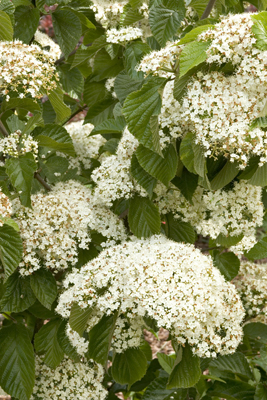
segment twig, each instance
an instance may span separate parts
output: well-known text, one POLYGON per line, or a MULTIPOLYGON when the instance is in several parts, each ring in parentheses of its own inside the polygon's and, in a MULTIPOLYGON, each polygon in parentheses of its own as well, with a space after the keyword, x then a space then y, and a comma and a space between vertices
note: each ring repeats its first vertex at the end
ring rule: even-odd
POLYGON ((10 319, 14 322, 17 323, 17 320, 10 315, 6 314, 5 312, 1 312, 1 313, 5 318, 10 319))
POLYGON ((34 178, 38 180, 41 185, 47 190, 49 191, 53 190, 51 188, 44 180, 37 171, 36 173, 35 171, 34 176, 34 178))
POLYGON ((209 0, 209 3, 208 3, 204 12, 200 19, 201 20, 205 19, 206 17, 207 19, 211 11, 215 4, 216 0, 209 0))
POLYGON ((87 107, 86 103, 84 106, 80 107, 75 111, 72 113, 70 117, 68 117, 68 118, 63 124, 63 125, 67 124, 70 120, 78 114, 83 111, 87 108, 87 107))

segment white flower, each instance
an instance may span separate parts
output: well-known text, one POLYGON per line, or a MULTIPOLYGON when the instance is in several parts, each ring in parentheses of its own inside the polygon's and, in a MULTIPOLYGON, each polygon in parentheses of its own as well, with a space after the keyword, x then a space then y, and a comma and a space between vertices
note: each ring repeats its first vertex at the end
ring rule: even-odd
POLYGON ((139 28, 135 28, 130 26, 125 28, 121 28, 118 30, 114 28, 111 29, 106 31, 107 36, 106 40, 110 43, 125 43, 138 38, 142 37, 143 33, 143 31, 139 28))
POLYGON ((50 56, 52 57, 54 61, 60 58, 61 54, 61 51, 59 45, 54 42, 49 36, 44 33, 42 33, 38 28, 34 35, 34 40, 42 47, 48 47, 50 48, 49 51, 50 56))
MULTIPOLYGON (((66 291, 61 294, 56 311, 64 317, 68 317, 73 303, 77 303, 82 308, 91 307, 101 314, 111 314, 118 310, 120 316, 115 330, 116 334, 112 345, 118 351, 123 351, 126 347, 137 346, 140 342, 137 337, 141 333, 142 319, 147 316, 154 319, 159 328, 163 327, 169 330, 179 343, 183 344, 187 340, 197 355, 204 357, 211 352, 226 354, 234 352, 242 337, 242 330, 240 325, 244 316, 242 304, 232 284, 226 282, 218 270, 213 266, 211 257, 203 255, 200 251, 193 246, 174 242, 162 236, 155 236, 145 240, 134 240, 103 251, 99 256, 74 273, 68 275, 64 284, 66 291)), ((93 323, 89 320, 87 329, 93 328, 93 323)))

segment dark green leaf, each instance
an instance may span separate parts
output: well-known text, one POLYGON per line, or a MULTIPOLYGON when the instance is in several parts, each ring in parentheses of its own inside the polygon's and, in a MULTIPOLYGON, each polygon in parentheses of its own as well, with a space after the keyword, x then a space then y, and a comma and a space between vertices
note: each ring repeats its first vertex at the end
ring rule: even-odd
POLYGON ((186 133, 188 134, 185 134, 182 140, 180 147, 180 158, 182 162, 189 172, 194 173, 195 175, 196 172, 194 166, 194 153, 193 146, 194 138, 194 134, 190 132, 186 133))
POLYGON ((34 353, 29 334, 27 328, 21 324, 13 324, 0 329, 0 384, 2 388, 14 398, 17 398, 21 400, 29 400, 32 392, 35 380, 35 364, 34 353))
MULTIPOLYGON (((0 6, 0 10, 6 12, 8 15, 13 16, 14 10, 15 12, 15 7, 13 3, 10 2, 10 0, 1 0, 0 6)), ((2 24, 0 24, 0 25, 2 29, 2 24)), ((14 38, 12 37, 10 40, 11 40, 14 38)))
MULTIPOLYGON (((142 79, 143 77, 143 72, 139 71, 139 73, 136 69, 137 64, 139 64, 139 63, 143 57, 151 51, 150 47, 145 43, 141 42, 135 42, 128 44, 124 53, 125 65, 126 72, 127 72, 129 76, 133 79, 142 79)), ((138 90, 140 88, 138 88, 134 90, 138 90)))
POLYGON ((122 105, 128 95, 140 89, 142 85, 142 80, 137 80, 133 79, 130 75, 128 75, 126 71, 121 71, 118 75, 115 80, 114 87, 115 92, 118 98, 122 105))
POLYGON ((124 103, 123 110, 130 132, 146 147, 160 154, 159 136, 152 137, 150 126, 150 119, 152 115, 156 115, 160 112, 161 106, 161 98, 158 90, 164 86, 165 82, 164 78, 153 77, 139 90, 128 95, 124 103))
POLYGON ((1 300, 0 305, 0 310, 4 312, 21 312, 25 310, 29 307, 33 305, 36 299, 30 285, 30 277, 28 276, 24 277, 20 276, 19 272, 17 271, 11 275, 7 280, 5 284, 5 292, 1 300))
POLYGON ((184 197, 190 202, 192 203, 192 198, 196 189, 198 185, 198 176, 192 173, 191 173, 186 169, 184 169, 182 173, 181 177, 175 177, 171 182, 178 188, 179 188, 184 197))
POLYGON ((123 63, 121 57, 116 56, 113 60, 105 49, 101 49, 96 55, 94 58, 93 71, 93 77, 90 79, 93 81, 100 81, 104 79, 113 77, 117 76, 119 72, 123 70, 123 63))
POLYGON ((169 389, 176 388, 187 388, 191 387, 196 384, 199 380, 201 376, 200 362, 198 357, 193 355, 192 351, 188 343, 183 349, 182 360, 175 366, 170 375, 167 388, 169 389))
POLYGON ((54 90, 48 94, 48 97, 51 104, 56 114, 56 122, 60 124, 61 123, 67 120, 71 113, 71 109, 63 102, 64 94, 60 87, 56 87, 58 88, 54 90))
POLYGON ((132 156, 131 163, 131 174, 134 179, 146 190, 149 195, 150 199, 151 197, 152 199, 153 191, 157 183, 157 180, 144 170, 139 163, 137 158, 135 154, 132 156))
POLYGON ((72 63, 72 68, 73 68, 82 64, 87 61, 91 58, 102 48, 106 45, 106 39, 104 35, 96 39, 93 44, 89 47, 85 49, 81 46, 77 51, 75 54, 74 59, 72 63))
POLYGON ((183 0, 163 0, 159 2, 158 1, 151 7, 149 15, 149 21, 150 27, 154 36, 161 46, 165 46, 166 42, 171 39, 172 39, 175 34, 180 26, 183 19, 184 19, 186 10, 183 0))
POLYGON ((51 271, 43 268, 36 271, 31 275, 30 279, 31 287, 36 297, 40 302, 42 304, 47 308, 51 310, 52 305, 57 296, 57 286, 56 281, 51 271))
POLYGON ((240 262, 238 258, 235 254, 231 252, 226 252, 228 253, 217 254, 214 259, 214 263, 216 267, 217 267, 227 280, 231 281, 238 273, 240 265, 240 262))
POLYGON ((22 258, 22 250, 23 252, 22 242, 21 238, 18 232, 12 227, 8 225, 4 224, 4 225, 0 227, 0 259, 4 268, 5 272, 5 279, 6 279, 13 274, 22 258))
POLYGON ((117 100, 111 97, 106 97, 108 98, 104 99, 100 102, 95 103, 92 107, 90 107, 85 118, 84 124, 85 123, 93 123, 91 124, 97 125, 101 124, 104 120, 109 119, 113 117, 113 110, 116 104, 117 104, 117 100))
POLYGON ((233 373, 239 376, 240 378, 249 380, 249 379, 253 380, 253 375, 248 362, 245 356, 241 352, 236 352, 236 353, 224 356, 220 356, 209 364, 209 368, 211 375, 217 375, 216 371, 213 372, 213 369, 220 370, 233 373))
POLYGON ((17 7, 14 15, 15 19, 14 38, 18 39, 22 41, 27 44, 31 41, 38 27, 40 16, 38 9, 31 6, 30 7, 26 6, 17 7))
POLYGON ((99 363, 104 365, 107 361, 113 335, 117 318, 117 313, 108 316, 104 315, 100 321, 90 330, 89 335, 89 343, 88 358, 92 359, 99 363))
POLYGON ((25 98, 26 99, 15 98, 11 98, 8 102, 4 101, 1 106, 1 112, 3 112, 12 109, 29 111, 33 113, 37 111, 41 111, 40 107, 37 102, 31 99, 25 98))
POLYGON ((267 325, 259 322, 252 322, 252 323, 245 324, 243 328, 244 334, 245 335, 251 339, 253 339, 258 341, 261 343, 266 344, 267 340, 267 325))
MULTIPOLYGON (((59 316, 53 312, 55 311, 52 311, 46 308, 37 300, 36 300, 34 304, 30 307, 28 309, 29 312, 37 318, 40 318, 45 320, 50 319, 57 317, 59 316)), ((54 303, 53 307, 53 309, 55 305, 54 303)))
POLYGON ((222 188, 232 181, 237 175, 239 171, 237 163, 228 161, 219 173, 213 178, 211 182, 211 186, 212 190, 217 190, 222 188))
POLYGON ((225 379, 226 383, 225 384, 220 382, 216 381, 212 387, 212 390, 209 391, 209 395, 213 397, 215 396, 229 400, 235 400, 233 399, 244 400, 254 400, 255 388, 247 383, 245 382, 234 380, 229 379, 225 379))
POLYGON ((71 137, 70 136, 66 129, 61 126, 53 124, 47 124, 44 129, 39 129, 37 132, 37 136, 35 136, 35 140, 37 140, 40 146, 48 147, 53 149, 64 153, 70 156, 75 157, 76 155, 71 137))
POLYGON ((167 186, 174 177, 176 173, 178 162, 178 158, 176 150, 174 146, 171 143, 163 152, 163 157, 154 152, 140 144, 135 153, 139 163, 146 172, 155 178, 159 180, 167 186))
POLYGON ((131 231, 139 238, 145 238, 151 236, 151 235, 160 233, 161 222, 158 208, 156 207, 150 199, 143 197, 136 196, 130 200, 129 215, 129 223, 131 231))
POLYGON ((93 106, 93 105, 102 101, 109 96, 104 83, 92 82, 88 79, 85 82, 84 90, 83 95, 84 101, 88 106, 89 108, 93 106))
POLYGON ((32 153, 26 153, 26 154, 17 158, 11 158, 7 160, 5 165, 7 174, 10 178, 12 184, 19 193, 21 202, 24 206, 29 207, 31 206, 31 193, 32 181, 34 177, 34 172, 36 171, 37 167, 34 157, 32 153))
POLYGON ((186 398, 187 390, 185 389, 166 389, 166 387, 168 379, 167 377, 158 377, 150 384, 146 390, 142 399, 145 400, 183 400, 186 398))
POLYGON ((87 325, 87 322, 92 311, 90 307, 84 310, 79 307, 77 303, 74 303, 71 308, 71 311, 69 321, 70 326, 74 331, 78 332, 81 337, 87 325))
POLYGON ((187 222, 183 222, 177 219, 175 219, 171 213, 164 215, 163 219, 164 219, 165 223, 163 227, 167 237, 177 242, 194 243, 196 239, 196 234, 192 226, 187 222))
POLYGON ((12 41, 13 39, 13 29, 10 17, 9 16, 6 12, 2 11, 0 11, 0 40, 5 41, 12 41))
POLYGON ((90 136, 98 134, 118 133, 122 133, 126 125, 126 123, 124 117, 119 117, 115 119, 109 119, 98 125, 93 130, 90 135, 90 136))
POLYGON ((50 321, 44 325, 42 327, 39 331, 35 336, 34 342, 35 348, 37 352, 44 355, 43 361, 47 365, 54 370, 58 366, 64 357, 64 353, 59 344, 57 336, 58 331, 62 321, 60 318, 50 320, 50 321))
POLYGON ((267 386, 265 381, 264 383, 260 383, 257 385, 255 393, 254 400, 267 400, 267 386))
POLYGON ((139 380, 145 375, 147 367, 147 362, 146 358, 144 354, 140 349, 134 348, 128 348, 125 352, 116 354, 112 362, 112 375, 115 381, 121 384, 128 384, 129 387, 134 383, 139 380))
POLYGON ((67 321, 62 321, 58 329, 57 334, 57 339, 59 343, 61 348, 67 356, 71 358, 74 362, 79 362, 81 358, 81 356, 77 353, 75 349, 72 345, 66 333, 67 321))
POLYGON ((191 78, 192 80, 192 75, 191 71, 181 77, 177 76, 176 77, 174 83, 173 95, 176 100, 181 101, 187 90, 187 86, 190 80, 191 78))
POLYGON ((65 10, 57 10, 52 14, 53 26, 58 43, 62 51, 67 58, 77 44, 82 34, 82 29, 81 24, 79 19, 73 12, 65 10))
POLYGON ((58 66, 58 69, 60 73, 60 82, 65 92, 69 94, 70 96, 75 98, 80 97, 82 92, 83 92, 84 82, 83 76, 81 72, 80 72, 78 68, 72 68, 70 71, 70 66, 66 64, 65 64, 58 66))
POLYGON ((162 353, 157 353, 157 357, 160 364, 163 369, 169 374, 170 374, 175 364, 175 357, 162 353))
POLYGON ((262 259, 267 257, 267 239, 266 237, 256 243, 253 247, 253 248, 249 250, 246 254, 247 257, 252 260, 257 260, 262 259))
POLYGON ((215 239, 216 244, 220 245, 224 247, 228 248, 235 245, 241 241, 244 235, 242 234, 237 236, 233 236, 227 235, 229 236, 225 236, 221 234, 215 239))
POLYGON ((262 166, 257 168, 255 172, 252 176, 248 181, 249 184, 256 186, 261 186, 263 187, 267 185, 267 165, 266 163, 262 166))
POLYGON ((182 51, 181 55, 180 56, 180 78, 184 75, 190 70, 196 66, 197 66, 205 61, 207 57, 206 51, 210 45, 210 42, 189 42, 182 51))

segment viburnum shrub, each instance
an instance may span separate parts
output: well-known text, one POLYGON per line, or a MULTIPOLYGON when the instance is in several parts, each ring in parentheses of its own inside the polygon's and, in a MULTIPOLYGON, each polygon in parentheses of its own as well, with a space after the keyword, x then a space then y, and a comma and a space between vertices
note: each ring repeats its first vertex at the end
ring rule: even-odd
POLYGON ((0 0, 0 368, 0 387, 15 400, 115 400, 119 398, 134 400, 267 400, 267 191, 267 0, 255 0, 251 3, 235 0, 56 0, 0 0), (163 328, 168 332, 171 351, 154 354, 147 340, 148 335, 156 339, 163 328))

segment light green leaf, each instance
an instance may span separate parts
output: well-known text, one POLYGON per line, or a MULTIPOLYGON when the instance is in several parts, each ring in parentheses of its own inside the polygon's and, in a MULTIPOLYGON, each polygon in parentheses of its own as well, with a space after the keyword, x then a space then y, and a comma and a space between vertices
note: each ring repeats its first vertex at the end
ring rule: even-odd
POLYGON ((236 353, 224 356, 220 356, 209 364, 209 370, 212 375, 218 375, 218 371, 213 371, 214 369, 232 373, 239 376, 240 378, 253 380, 253 375, 248 362, 245 356, 241 352, 236 352, 236 353))
POLYGON ((151 197, 152 199, 153 191, 157 183, 157 180, 144 170, 139 163, 137 158, 135 154, 132 156, 131 163, 131 174, 132 176, 138 183, 140 185, 146 190, 149 195, 150 199, 151 197))
POLYGON ((61 123, 68 119, 68 117, 71 115, 71 111, 69 107, 65 104, 63 100, 64 94, 60 87, 58 87, 48 94, 48 97, 56 114, 57 118, 56 117, 56 122, 60 124, 61 123))
POLYGON ((160 112, 161 106, 161 99, 159 91, 165 84, 165 79, 157 77, 153 77, 139 90, 130 94, 126 99, 122 110, 128 124, 128 127, 130 131, 139 141, 144 146, 160 154, 159 136, 152 138, 150 127, 150 119, 152 115, 156 115, 160 112))
POLYGON ((169 389, 176 388, 188 388, 196 384, 199 380, 201 376, 200 362, 198 357, 193 355, 192 351, 188 343, 183 349, 182 360, 175 366, 170 375, 167 388, 169 389))
POLYGON ((22 242, 21 238, 18 232, 12 227, 6 224, 0 227, 0 259, 4 268, 5 272, 5 279, 6 279, 13 274, 22 258, 22 250, 23 252, 22 242))
POLYGON ((94 128, 90 135, 91 136, 99 134, 119 133, 118 134, 122 133, 126 125, 126 123, 124 117, 119 117, 115 119, 108 119, 102 123, 101 123, 94 128))
POLYGON ((29 400, 32 392, 35 380, 35 362, 34 353, 29 334, 27 328, 21 324, 13 324, 0 329, 0 384, 2 388, 14 398, 22 400, 29 400))
POLYGON ((59 343, 61 348, 67 356, 73 360, 75 362, 79 362, 81 358, 81 357, 77 352, 75 348, 72 345, 66 333, 66 330, 68 322, 66 321, 62 321, 58 329, 57 334, 57 339, 59 343))
POLYGON ((164 215, 163 219, 164 219, 165 224, 164 224, 163 228, 167 237, 177 242, 194 243, 196 239, 196 234, 193 228, 190 224, 191 223, 181 221, 177 219, 175 219, 171 213, 164 215))
POLYGON ((89 335, 89 343, 88 358, 92 359, 101 364, 105 365, 107 361, 113 335, 118 314, 116 313, 108 316, 104 315, 100 321, 90 330, 89 335))
POLYGON ((32 113, 36 112, 41 111, 40 107, 36 101, 27 98, 23 99, 17 98, 11 98, 8 102, 6 101, 3 102, 1 106, 1 112, 3 112, 11 109, 15 109, 19 110, 20 109, 32 112, 32 113))
POLYGON ((38 142, 40 146, 48 147, 53 149, 64 153, 70 156, 75 157, 76 155, 71 137, 70 136, 66 129, 61 126, 53 124, 48 124, 42 129, 38 129, 38 135, 34 137, 38 142))
POLYGON ((267 12, 265 11, 264 11, 256 15, 251 15, 251 19, 255 22, 254 23, 251 29, 257 39, 256 46, 258 48, 261 50, 267 50, 267 12))
POLYGON ((182 51, 181 55, 180 56, 180 73, 179 77, 181 77, 187 73, 188 71, 202 63, 206 60, 207 56, 206 51, 210 45, 210 42, 189 42, 182 51))
POLYGON ((25 310, 34 304, 36 299, 31 289, 30 284, 30 276, 22 277, 17 270, 8 278, 5 284, 5 292, 0 302, 0 311, 7 312, 21 312, 25 310))
POLYGON ((44 325, 42 327, 39 331, 35 336, 34 343, 37 353, 44 355, 43 362, 51 368, 54 369, 59 365, 62 360, 64 356, 64 352, 61 348, 57 338, 57 334, 62 320, 59 318, 51 320, 44 325))
POLYGON ((150 199, 143 197, 136 196, 130 200, 129 215, 129 223, 131 231, 139 238, 145 238, 151 236, 151 235, 160 233, 161 222, 158 208, 156 207, 150 199))
POLYGON ((176 357, 171 356, 173 355, 168 355, 164 353, 157 353, 157 358, 162 368, 169 374, 170 374, 175 364, 175 359, 176 357))
POLYGON ((52 305, 55 300, 57 296, 57 286, 56 281, 51 271, 47 269, 41 268, 34 272, 30 277, 30 281, 31 287, 36 297, 40 302, 42 304, 47 308, 51 310, 52 305))
POLYGON ((13 39, 13 29, 10 17, 9 16, 6 12, 2 11, 0 11, 0 40, 7 41, 12 41, 13 39))
POLYGON ((188 43, 196 40, 199 34, 209 29, 213 28, 215 27, 211 24, 206 24, 208 25, 202 25, 197 27, 193 29, 189 32, 179 41, 177 45, 180 45, 188 43))
POLYGON ((161 46, 165 46, 166 42, 171 39, 172 39, 175 34, 180 26, 183 19, 184 19, 186 10, 183 0, 163 0, 159 2, 158 1, 151 7, 149 15, 149 22, 151 30, 156 39, 160 44, 161 46))
POLYGON ((190 3, 190 7, 193 7, 197 13, 199 17, 200 18, 204 12, 209 1, 210 0, 192 0, 190 3))
POLYGON ((263 187, 267 185, 267 163, 266 163, 262 166, 257 168, 255 172, 252 176, 248 181, 248 183, 255 186, 259 186, 263 187))
POLYGON ((217 267, 227 280, 231 281, 238 273, 240 265, 240 262, 238 258, 235 254, 231 252, 226 252, 228 253, 217 254, 214 259, 214 263, 216 267, 217 267))
POLYGON ((146 172, 155 178, 161 181, 164 185, 168 186, 169 182, 173 179, 176 173, 178 162, 178 158, 176 150, 174 146, 171 143, 163 152, 163 157, 154 152, 140 144, 135 153, 139 163, 146 172))
POLYGON ((82 28, 81 23, 79 19, 72 11, 62 10, 57 10, 52 14, 53 26, 56 38, 61 49, 65 56, 68 57, 70 53, 74 50, 75 46, 77 45, 82 34, 82 28))
POLYGON ((124 384, 128 384, 129 387, 134 383, 139 380, 145 375, 147 367, 147 361, 144 353, 140 350, 136 348, 128 348, 125 352, 116 354, 112 362, 112 375, 114 379, 117 383, 124 384))
POLYGON ((247 257, 251 260, 257 260, 262 259, 267 257, 267 237, 264 237, 264 238, 260 240, 246 253, 246 257, 247 257))
POLYGON ((220 172, 216 175, 214 179, 210 182, 212 191, 213 190, 217 190, 222 188, 232 181, 237 175, 239 172, 238 163, 234 162, 227 161, 227 162, 220 172))
POLYGON ((265 116, 263 117, 259 117, 253 120, 250 126, 250 130, 252 130, 259 127, 260 128, 266 128, 267 126, 267 117, 265 116))
POLYGON ((71 311, 69 321, 70 326, 74 331, 78 332, 80 336, 82 336, 87 325, 87 322, 89 318, 92 311, 92 309, 91 308, 83 309, 80 308, 77 303, 74 303, 71 308, 71 311))
POLYGON ((7 160, 5 164, 7 173, 10 178, 12 184, 19 193, 20 199, 22 204, 27 207, 31 207, 31 191, 32 183, 34 176, 34 172, 36 171, 37 167, 34 157, 32 153, 26 153, 26 154, 17 158, 11 158, 7 160))
POLYGON ((14 38, 18 39, 22 41, 27 44, 29 44, 33 37, 38 27, 40 16, 39 10, 30 6, 21 6, 17 7, 14 15, 15 19, 14 38))
MULTIPOLYGON (((14 4, 9 1, 11 0, 1 0, 0 5, 0 10, 5 12, 9 15, 13 17, 13 14, 15 10, 15 8, 14 4)), ((1 23, 0 25, 1 27, 1 23)))

